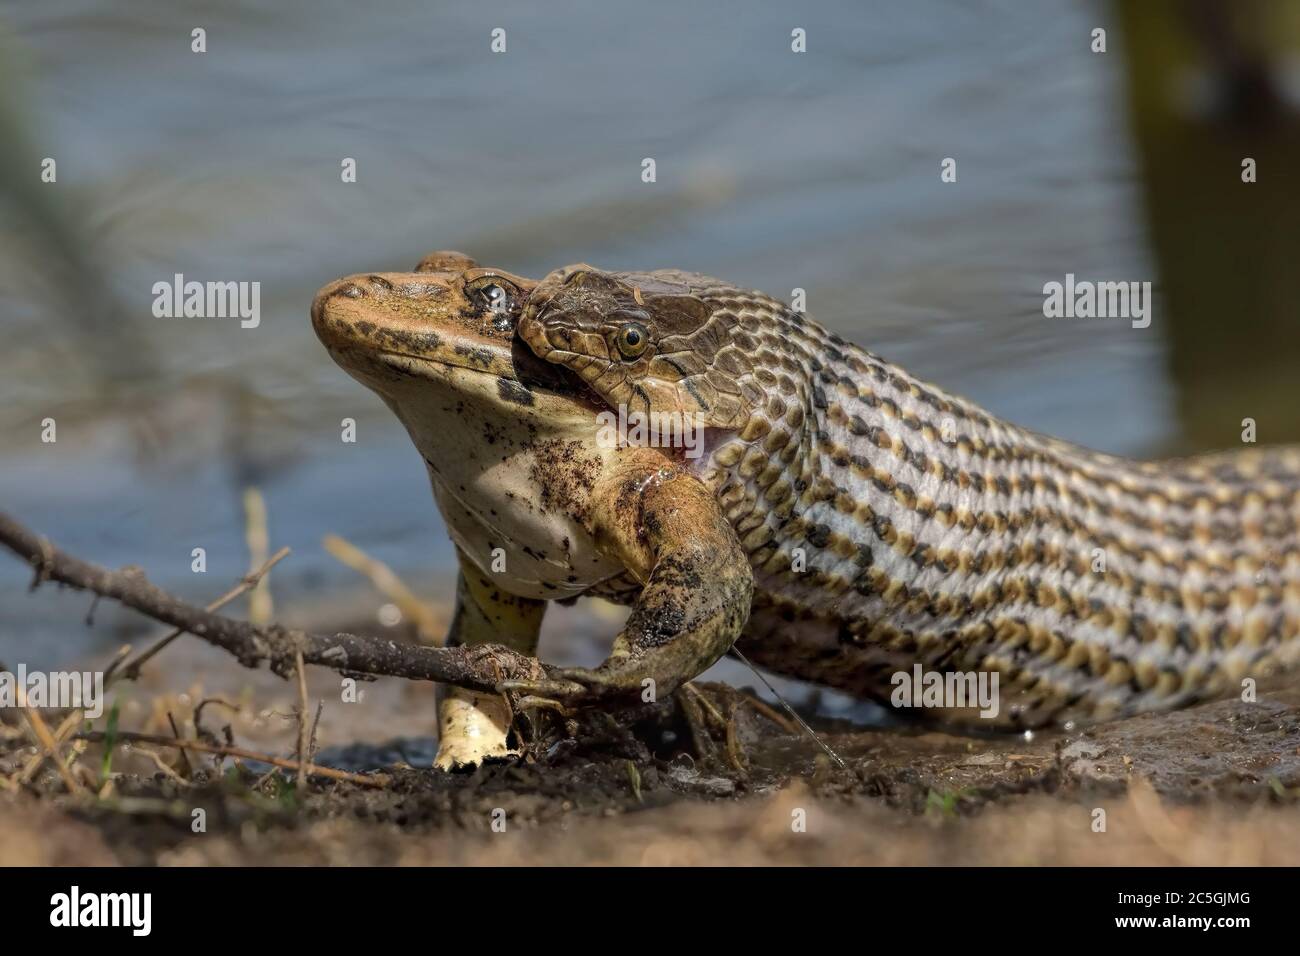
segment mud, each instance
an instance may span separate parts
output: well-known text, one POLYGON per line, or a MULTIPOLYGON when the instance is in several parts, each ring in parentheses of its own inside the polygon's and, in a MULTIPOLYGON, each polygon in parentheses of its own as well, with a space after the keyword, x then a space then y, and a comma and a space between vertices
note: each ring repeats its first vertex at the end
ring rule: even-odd
MULTIPOLYGON (((50 768, 17 792, 0 793, 0 863, 7 864, 864 864, 1294 864, 1300 861, 1300 688, 1265 691, 1257 702, 1221 701, 1166 715, 1144 716, 1071 734, 975 738, 907 728, 871 729, 812 718, 819 736, 846 764, 841 769, 807 733, 726 685, 698 684, 692 707, 670 702, 629 729, 597 714, 532 758, 452 775, 429 768, 437 743, 428 737, 382 738, 395 726, 425 727, 433 722, 429 687, 367 684, 362 709, 328 706, 320 726, 320 763, 354 771, 384 770, 389 779, 382 789, 314 779, 302 790, 263 764, 191 757, 187 768, 173 751, 162 751, 174 777, 140 755, 119 749, 100 797, 71 798, 50 768), (195 809, 202 809, 206 830, 195 833, 195 809)), ((264 675, 200 714, 202 730, 264 752, 293 755, 293 698, 288 686, 264 675)), ((176 719, 183 736, 195 735, 195 708, 207 691, 196 682, 185 693, 137 694, 121 708, 122 728, 154 731, 176 719)), ((11 721, 0 744, 0 775, 11 776, 35 751, 11 721)), ((173 668, 157 681, 212 680, 211 657, 173 668)), ((310 688, 315 699, 334 691, 335 678, 317 673, 310 688)), ((79 762, 101 769, 101 751, 88 747, 79 762)))

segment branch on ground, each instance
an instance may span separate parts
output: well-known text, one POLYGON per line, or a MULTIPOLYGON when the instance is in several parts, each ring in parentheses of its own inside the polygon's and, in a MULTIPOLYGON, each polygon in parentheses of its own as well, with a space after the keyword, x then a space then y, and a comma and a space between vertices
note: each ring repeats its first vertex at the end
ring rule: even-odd
POLYGON ((254 669, 265 663, 282 679, 294 675, 299 653, 303 663, 330 668, 346 675, 388 676, 445 683, 491 694, 500 680, 545 677, 545 668, 536 660, 499 645, 479 645, 449 648, 417 646, 345 633, 316 634, 277 625, 257 626, 205 610, 180 599, 151 583, 139 568, 130 567, 114 571, 67 554, 8 515, 0 511, 0 542, 25 560, 35 570, 34 588, 49 580, 112 599, 157 620, 194 635, 232 654, 243 665, 254 669))

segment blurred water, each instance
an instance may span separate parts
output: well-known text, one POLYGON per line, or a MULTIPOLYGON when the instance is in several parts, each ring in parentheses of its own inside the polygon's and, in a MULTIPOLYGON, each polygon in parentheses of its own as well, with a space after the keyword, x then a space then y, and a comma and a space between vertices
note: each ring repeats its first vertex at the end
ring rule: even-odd
MULTIPOLYGON (((1146 453, 1177 440, 1157 328, 1138 333, 1123 323, 1052 323, 1041 317, 1042 283, 1066 274, 1153 280, 1123 113, 1121 54, 1088 52, 1089 29, 1107 22, 1107 8, 1073 2, 661 3, 276 3, 72 3, 0 4, 35 148, 59 162, 59 189, 153 354, 154 369, 132 387, 106 389, 95 368, 104 344, 62 313, 25 232, 9 219, 0 231, 0 505, 79 555, 112 565, 137 562, 159 583, 208 601, 246 569, 239 492, 253 482, 266 493, 273 542, 296 550, 275 576, 278 597, 319 596, 357 581, 319 548, 320 535, 335 531, 420 580, 452 558, 417 455, 381 403, 333 366, 314 338, 306 314, 314 289, 342 273, 409 268, 429 249, 454 248, 525 275, 581 260, 612 268, 689 267, 784 296, 803 286, 811 314, 843 334, 1021 423, 1112 452, 1146 453), (189 279, 261 281, 263 324, 153 318, 151 285, 179 271, 189 279), (939 183, 939 161, 958 158, 958 184, 939 183), (209 573, 190 573, 190 549, 207 548, 209 573), (339 420, 358 419, 358 443, 339 442, 339 420), (789 52, 793 26, 808 30, 808 54, 789 52), (489 31, 507 29, 508 53, 489 53, 489 31), (192 27, 207 29, 208 53, 190 53, 192 27), (340 182, 341 158, 357 159, 359 182, 340 182), (58 420, 58 443, 41 444, 39 422, 58 420), (659 182, 642 184, 640 161, 655 157, 659 182), (161 411, 170 428, 141 445, 161 411)), ((103 646, 122 619, 105 607, 94 631, 76 624, 86 601, 26 596, 27 574, 0 558, 0 659, 38 647, 52 664, 103 646)))

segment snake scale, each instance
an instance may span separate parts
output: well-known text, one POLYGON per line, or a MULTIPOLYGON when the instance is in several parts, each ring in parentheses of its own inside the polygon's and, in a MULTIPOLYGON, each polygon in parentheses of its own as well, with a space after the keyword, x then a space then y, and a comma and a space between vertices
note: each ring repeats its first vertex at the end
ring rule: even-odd
POLYGON ((697 412, 720 437, 696 470, 716 495, 755 571, 755 603, 739 647, 755 662, 861 696, 887 698, 890 675, 919 661, 926 669, 997 672, 1007 700, 1000 722, 1018 728, 1177 707, 1228 692, 1247 675, 1264 675, 1294 662, 1300 651, 1300 448, 1260 450, 1146 463, 1100 454, 1014 425, 915 377, 763 294, 687 272, 585 274, 581 294, 567 286, 571 268, 534 292, 519 331, 534 352, 573 371, 611 405, 697 412), (652 348, 629 364, 605 346, 611 328, 631 318, 649 328, 652 348))

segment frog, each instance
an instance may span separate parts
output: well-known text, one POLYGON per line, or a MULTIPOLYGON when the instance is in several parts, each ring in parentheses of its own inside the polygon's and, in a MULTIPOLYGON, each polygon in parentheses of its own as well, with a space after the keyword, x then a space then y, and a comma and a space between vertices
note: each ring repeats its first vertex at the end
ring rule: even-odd
MULTIPOLYGON (((753 578, 734 531, 680 449, 610 441, 605 402, 578 376, 538 357, 517 335, 518 324, 539 282, 481 265, 462 253, 439 250, 422 258, 412 273, 359 273, 322 287, 311 307, 313 329, 333 360, 389 407, 419 452, 458 560, 456 599, 447 640, 449 646, 495 643, 534 656, 547 604, 594 596, 635 605, 607 660, 598 667, 560 670, 543 683, 507 689, 544 700, 666 695, 721 657, 739 635, 750 606, 753 578)), ((508 698, 447 687, 440 695, 438 768, 464 768, 519 752, 508 698)))

